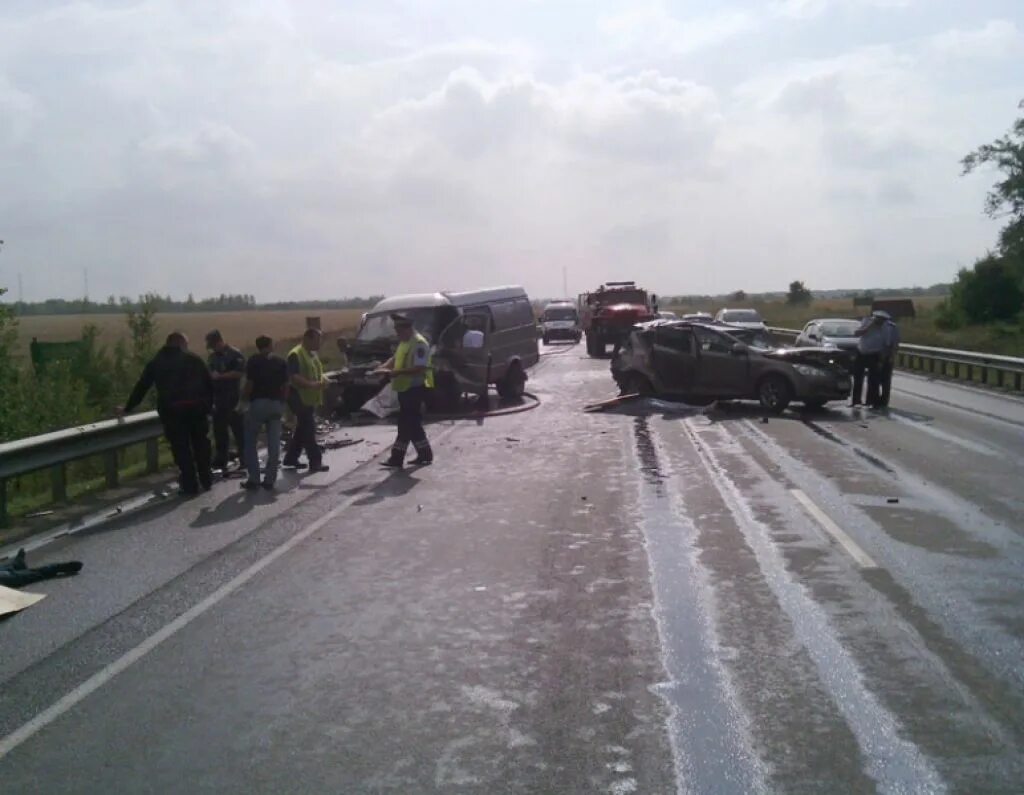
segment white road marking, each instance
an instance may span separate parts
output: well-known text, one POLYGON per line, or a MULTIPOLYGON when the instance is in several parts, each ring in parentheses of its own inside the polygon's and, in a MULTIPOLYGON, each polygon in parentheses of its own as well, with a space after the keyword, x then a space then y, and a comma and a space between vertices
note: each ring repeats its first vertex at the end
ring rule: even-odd
POLYGON ((82 701, 226 598, 300 543, 318 531, 364 496, 365 486, 342 503, 305 528, 168 624, 95 674, 38 715, 0 740, 0 760, 8 754, 82 701))
MULTIPOLYGON (((347 499, 286 541, 197 604, 82 683, 59 700, 14 731, 0 739, 0 760, 117 676, 240 588, 270 565, 345 511, 365 495, 369 485, 361 487, 347 499)), ((453 424, 433 437, 435 443, 451 434, 458 427, 453 424)))
POLYGON ((854 560, 860 568, 870 569, 878 568, 878 564, 854 542, 852 538, 840 527, 800 489, 789 489, 791 493, 828 534, 832 536, 854 560))

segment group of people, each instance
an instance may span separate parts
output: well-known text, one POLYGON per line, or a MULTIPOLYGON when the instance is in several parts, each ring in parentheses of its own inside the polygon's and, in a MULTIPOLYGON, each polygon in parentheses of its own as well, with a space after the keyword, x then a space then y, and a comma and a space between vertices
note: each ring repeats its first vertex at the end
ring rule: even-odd
MULTIPOLYGON (((180 493, 186 497, 211 489, 214 471, 228 468, 230 435, 234 437, 247 477, 240 486, 245 490, 274 489, 279 467, 320 472, 327 471, 316 436, 316 410, 323 405, 328 381, 319 354, 322 332, 310 327, 284 360, 273 352, 273 340, 264 334, 255 340, 256 354, 248 359, 215 329, 206 335, 207 361, 189 350, 189 340, 182 332, 172 332, 159 352, 146 365, 126 404, 116 412, 120 418, 138 407, 152 387, 157 391, 157 410, 179 472, 180 493), (282 420, 287 407, 295 417, 294 430, 281 461, 282 420), (257 441, 262 429, 266 429, 267 459, 261 480, 257 441), (214 444, 208 437, 212 417, 214 444), (240 409, 243 400, 248 404, 244 414, 240 409), (303 452, 307 463, 299 462, 303 452)), ((412 463, 419 466, 432 464, 433 453, 421 421, 427 389, 433 388, 433 372, 429 342, 415 330, 411 319, 399 313, 391 316, 399 341, 395 355, 376 372, 388 377, 400 403, 397 437, 384 467, 402 469, 410 443, 418 454, 412 463)))
POLYGON ((296 427, 284 455, 283 467, 327 471, 315 434, 315 411, 322 404, 327 382, 318 353, 322 333, 309 328, 285 360, 273 353, 273 339, 263 334, 255 340, 256 354, 248 359, 215 329, 205 336, 209 355, 206 361, 189 350, 189 340, 182 332, 171 332, 162 348, 145 367, 125 405, 117 412, 120 417, 134 410, 154 386, 157 393, 157 410, 180 475, 180 493, 189 497, 211 488, 214 470, 225 470, 229 462, 229 436, 233 436, 247 476, 242 489, 274 489, 280 462, 282 420, 287 406, 296 417, 296 427), (258 434, 265 428, 267 437, 267 460, 261 481, 257 444, 258 434), (210 421, 212 417, 214 444, 209 440, 210 421), (244 398, 248 405, 244 414, 239 408, 244 398), (305 451, 308 463, 298 460, 305 451))
POLYGON ((866 404, 872 408, 888 407, 896 355, 900 341, 899 328, 885 310, 877 310, 863 320, 855 333, 858 338, 857 354, 854 363, 853 389, 850 406, 860 406, 864 400, 864 382, 867 381, 866 404))

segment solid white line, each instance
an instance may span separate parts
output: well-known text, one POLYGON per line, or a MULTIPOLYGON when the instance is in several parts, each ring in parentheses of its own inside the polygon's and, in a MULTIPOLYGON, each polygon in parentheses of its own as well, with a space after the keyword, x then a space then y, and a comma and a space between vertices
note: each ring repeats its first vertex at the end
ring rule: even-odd
POLYGON ((852 538, 825 513, 800 489, 791 489, 790 493, 799 501, 811 516, 839 543, 861 568, 878 568, 878 564, 854 542, 852 538))
POLYGON ((38 715, 0 740, 0 755, 1 759, 156 648, 234 592, 270 565, 346 510, 363 495, 365 486, 342 503, 305 528, 174 620, 95 674, 38 715))

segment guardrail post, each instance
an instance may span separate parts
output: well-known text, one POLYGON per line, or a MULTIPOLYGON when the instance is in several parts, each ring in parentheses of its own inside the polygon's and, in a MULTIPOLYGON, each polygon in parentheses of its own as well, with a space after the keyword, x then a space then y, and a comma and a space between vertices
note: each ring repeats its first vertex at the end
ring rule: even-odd
POLYGON ((54 502, 67 502, 66 464, 59 464, 51 468, 51 494, 54 502))
POLYGON ((1022 372, 1016 372, 1014 380, 1014 386, 1016 391, 1022 391, 1022 372))
POLYGON ((113 488, 117 487, 119 483, 118 460, 118 450, 111 450, 104 454, 105 464, 105 472, 106 484, 108 488, 113 488))
POLYGON ((1001 388, 1004 386, 1005 376, 1005 371, 1001 369, 996 369, 996 376, 997 386, 1001 388))
POLYGON ((7 479, 0 479, 0 528, 8 527, 7 498, 7 479))
POLYGON ((154 438, 146 441, 146 463, 147 473, 151 474, 156 473, 159 469, 159 438, 154 438))
POLYGON ((981 369, 981 380, 984 385, 988 385, 988 367, 984 365, 981 369))

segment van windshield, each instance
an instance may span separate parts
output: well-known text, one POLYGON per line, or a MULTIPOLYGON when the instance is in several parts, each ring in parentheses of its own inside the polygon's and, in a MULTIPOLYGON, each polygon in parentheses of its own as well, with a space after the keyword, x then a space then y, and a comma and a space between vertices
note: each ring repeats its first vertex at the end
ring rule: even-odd
POLYGON ((543 317, 543 321, 573 321, 577 320, 577 313, 575 307, 553 307, 544 309, 543 317))
MULTIPOLYGON (((389 312, 368 315, 357 336, 355 341, 366 343, 398 339, 389 312)), ((411 318, 414 324, 414 328, 429 340, 433 341, 437 332, 438 319, 443 308, 450 311, 450 307, 429 307, 423 308, 402 309, 401 313, 411 318)))

